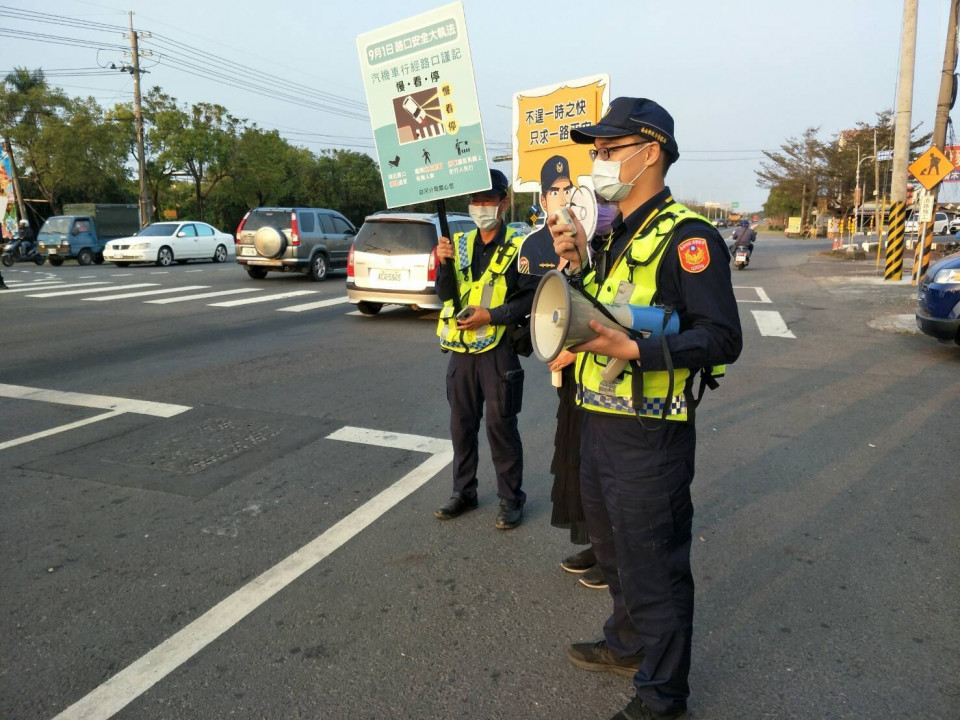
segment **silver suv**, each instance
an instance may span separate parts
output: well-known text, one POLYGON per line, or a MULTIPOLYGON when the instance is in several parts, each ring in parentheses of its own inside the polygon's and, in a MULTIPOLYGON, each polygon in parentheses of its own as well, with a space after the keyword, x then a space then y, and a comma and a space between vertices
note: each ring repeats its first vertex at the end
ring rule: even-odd
MULTIPOLYGON (((438 262, 436 250, 440 233, 438 214, 380 212, 367 217, 351 247, 347 267, 347 289, 349 302, 356 304, 359 311, 366 316, 377 315, 385 304, 407 305, 416 309, 439 309, 443 306, 435 290, 436 269, 438 262)), ((450 236, 474 230, 476 226, 467 214, 447 213, 450 236)))
POLYGON ((330 270, 345 267, 352 240, 357 233, 355 226, 343 215, 333 210, 312 208, 292 208, 263 207, 251 209, 244 217, 236 233, 236 261, 244 267, 251 278, 264 279, 270 271, 307 272, 314 281, 325 280, 330 270))

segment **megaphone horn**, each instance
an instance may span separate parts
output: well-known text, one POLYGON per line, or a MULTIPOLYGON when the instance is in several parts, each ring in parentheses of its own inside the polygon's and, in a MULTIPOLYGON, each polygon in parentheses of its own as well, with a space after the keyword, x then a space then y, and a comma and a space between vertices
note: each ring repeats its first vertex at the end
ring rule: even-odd
POLYGON ((647 336, 658 337, 662 334, 673 334, 679 332, 679 321, 676 314, 671 314, 666 328, 663 327, 664 309, 659 307, 621 304, 603 305, 613 319, 595 306, 593 302, 579 292, 573 291, 561 271, 551 270, 543 276, 537 289, 532 306, 530 323, 532 344, 536 357, 543 362, 552 362, 561 351, 596 337, 597 333, 589 327, 590 321, 595 320, 607 327, 620 330, 630 329, 647 336))

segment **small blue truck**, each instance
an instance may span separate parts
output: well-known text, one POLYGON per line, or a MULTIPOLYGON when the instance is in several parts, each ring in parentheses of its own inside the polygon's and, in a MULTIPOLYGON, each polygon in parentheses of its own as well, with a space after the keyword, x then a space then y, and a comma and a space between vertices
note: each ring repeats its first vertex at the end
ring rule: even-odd
POLYGON ((40 252, 55 266, 61 266, 66 259, 76 259, 80 265, 99 264, 103 262, 102 252, 106 242, 114 238, 131 236, 140 230, 139 210, 137 204, 68 204, 63 207, 64 214, 48 217, 37 236, 40 252))

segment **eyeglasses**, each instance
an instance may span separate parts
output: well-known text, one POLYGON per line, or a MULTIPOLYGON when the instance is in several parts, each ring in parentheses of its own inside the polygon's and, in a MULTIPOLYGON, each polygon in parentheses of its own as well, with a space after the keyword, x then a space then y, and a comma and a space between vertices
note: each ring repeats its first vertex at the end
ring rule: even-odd
POLYGON ((598 157, 603 161, 609 160, 611 152, 621 149, 641 145, 650 145, 654 143, 647 141, 639 141, 631 143, 613 146, 603 147, 595 149, 591 149, 589 152, 590 159, 595 161, 598 157))

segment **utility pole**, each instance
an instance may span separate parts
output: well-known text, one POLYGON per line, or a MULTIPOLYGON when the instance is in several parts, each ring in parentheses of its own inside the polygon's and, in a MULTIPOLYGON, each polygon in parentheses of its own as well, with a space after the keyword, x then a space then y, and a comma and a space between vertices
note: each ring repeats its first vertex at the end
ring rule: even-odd
POLYGON ((884 279, 888 281, 900 281, 902 277, 904 232, 906 209, 906 188, 910 149, 911 118, 915 55, 918 0, 904 0, 898 87, 897 93, 892 186, 891 191, 891 210, 886 252, 886 261, 884 279))
POLYGON ((138 163, 139 187, 138 202, 141 228, 149 223, 151 213, 146 183, 145 153, 144 146, 144 132, 142 110, 140 79, 141 72, 139 63, 140 55, 138 43, 139 35, 133 25, 133 12, 129 11, 129 16, 132 63, 132 74, 134 86, 134 109, 136 128, 138 163))
MULTIPOLYGON (((960 0, 951 0, 945 49, 932 141, 932 145, 943 151, 946 140, 946 131, 949 120, 949 113, 952 107, 955 80, 954 75, 957 62, 957 45, 958 11, 960 0)), ((918 243, 916 259, 917 264, 916 281, 918 282, 927 272, 935 222, 926 223, 926 229, 922 242, 918 243)), ((936 217, 937 198, 940 186, 936 185, 929 193, 933 195, 934 221, 936 217)))

